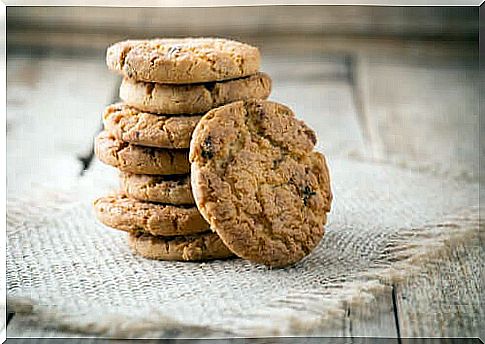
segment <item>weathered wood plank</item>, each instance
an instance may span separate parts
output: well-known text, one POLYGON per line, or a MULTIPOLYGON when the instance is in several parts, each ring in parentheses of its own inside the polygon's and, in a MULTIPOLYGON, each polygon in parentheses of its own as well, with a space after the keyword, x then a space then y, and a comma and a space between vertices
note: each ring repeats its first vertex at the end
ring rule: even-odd
POLYGON ((470 245, 458 247, 451 257, 443 257, 431 263, 426 271, 416 278, 399 285, 397 291, 398 314, 403 337, 479 337, 483 338, 485 325, 485 311, 483 305, 484 295, 484 281, 481 275, 485 259, 484 251, 478 240, 470 245))
POLYGON ((90 337, 85 335, 58 331, 38 328, 34 325, 25 317, 21 315, 15 315, 12 319, 7 328, 7 338, 25 338, 27 343, 29 338, 75 338, 90 337))
POLYGON ((35 183, 50 184, 60 187, 75 184, 83 165, 76 156, 86 154, 90 148, 93 135, 100 125, 100 115, 104 107, 112 97, 116 77, 107 72, 102 60, 94 59, 72 60, 60 58, 8 57, 7 82, 7 189, 9 195, 27 190, 35 183))
MULTIPOLYGON (((271 54, 278 54, 282 57, 286 54, 300 54, 306 56, 324 56, 328 54, 355 54, 384 56, 401 59, 405 56, 407 61, 434 59, 440 58, 453 59, 476 57, 478 53, 478 46, 475 41, 445 40, 421 40, 417 39, 401 40, 390 37, 363 37, 353 36, 337 37, 330 35, 295 35, 286 31, 273 35, 265 35, 263 31, 255 35, 241 32, 236 35, 225 34, 224 37, 237 39, 258 46, 262 52, 263 60, 271 54)), ((117 41, 132 38, 161 36, 159 28, 155 34, 149 34, 145 32, 129 34, 125 31, 120 32, 98 31, 87 33, 63 30, 57 31, 23 28, 9 30, 8 48, 10 52, 17 50, 26 53, 33 51, 45 52, 50 51, 55 51, 82 56, 97 55, 101 60, 107 46, 117 41)), ((193 31, 192 35, 199 36, 199 32, 193 31)), ((299 65, 297 71, 303 66, 299 65)), ((166 32, 163 36, 169 36, 166 32)))
POLYGON ((346 318, 347 327, 345 335, 349 337, 382 337, 389 338, 389 342, 398 344, 398 331, 396 325, 394 314, 395 311, 392 298, 392 290, 390 287, 386 292, 376 298, 375 302, 367 306, 361 307, 356 307, 348 306, 346 318))
MULTIPOLYGON (((478 181, 479 148, 478 101, 479 97, 478 84, 477 59, 461 57, 457 60, 438 56, 408 60, 406 55, 402 57, 379 54, 358 54, 352 65, 357 97, 356 101, 366 142, 374 159, 391 162, 428 172, 478 181)), ((483 285, 483 279, 476 273, 477 267, 484 264, 483 254, 478 253, 478 244, 471 248, 461 248, 450 258, 444 257, 430 266, 428 271, 416 279, 396 286, 396 299, 398 306, 398 319, 402 337, 457 336, 478 336, 484 327, 483 307, 479 300, 484 298, 478 286, 483 285)))
POLYGON ((289 32, 307 34, 384 36, 385 35, 426 37, 427 36, 446 35, 454 37, 468 37, 477 34, 477 8, 400 7, 350 6, 240 6, 236 7, 134 8, 112 7, 79 7, 75 9, 59 7, 12 7, 8 9, 8 29, 33 27, 37 30, 64 31, 67 27, 76 32, 117 31, 126 34, 141 34, 145 36, 163 32, 167 35, 191 35, 195 32, 200 36, 220 35, 220 33, 237 35, 242 33, 251 34, 289 32))
POLYGON ((463 59, 454 61, 438 58, 433 58, 410 62, 405 57, 401 58, 380 56, 358 55, 355 65, 355 81, 360 103, 359 109, 364 119, 366 138, 369 141, 374 158, 428 171, 435 173, 477 180, 479 161, 479 113, 478 64, 476 59, 463 59))

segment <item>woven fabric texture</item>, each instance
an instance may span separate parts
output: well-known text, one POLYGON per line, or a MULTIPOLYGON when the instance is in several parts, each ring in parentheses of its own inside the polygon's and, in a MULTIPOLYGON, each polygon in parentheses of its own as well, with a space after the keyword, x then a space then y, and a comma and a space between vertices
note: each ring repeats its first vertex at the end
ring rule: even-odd
POLYGON ((472 240, 478 236, 478 183, 439 178, 387 165, 344 160, 329 161, 334 199, 325 237, 313 253, 294 267, 273 270, 239 259, 198 263, 152 261, 131 255, 127 245, 126 234, 103 226, 95 220, 91 206, 94 184, 87 178, 80 180, 78 189, 64 194, 46 190, 7 201, 7 289, 9 306, 12 310, 29 313, 40 323, 61 329, 110 336, 140 337, 154 335, 210 336, 215 335, 281 335, 316 334, 345 311, 345 304, 365 305, 374 300, 380 292, 402 278, 410 278, 430 260, 450 253, 454 245, 472 240))

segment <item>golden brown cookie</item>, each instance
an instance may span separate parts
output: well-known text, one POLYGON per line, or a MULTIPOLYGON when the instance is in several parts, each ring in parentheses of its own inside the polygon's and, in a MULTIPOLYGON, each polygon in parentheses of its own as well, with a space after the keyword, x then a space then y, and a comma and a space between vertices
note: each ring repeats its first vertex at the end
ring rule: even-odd
POLYGON ((271 91, 271 79, 266 73, 258 73, 247 77, 226 81, 202 84, 173 85, 136 81, 132 79, 124 78, 120 88, 120 97, 125 103, 145 111, 162 114, 190 114, 205 113, 211 109, 237 100, 260 99, 266 99, 269 95, 271 91))
POLYGON ((122 194, 118 194, 99 198, 94 201, 94 207, 98 220, 108 226, 120 230, 134 232, 142 232, 160 236, 167 236, 186 235, 203 232, 208 230, 209 226, 203 218, 195 206, 185 206, 165 205, 138 201, 134 199, 129 198, 122 194))
POLYGON ((152 175, 141 175, 129 173, 121 173, 120 176, 121 188, 127 196, 143 201, 147 201, 178 205, 179 204, 194 204, 194 200, 192 194, 189 175, 174 175, 170 176, 152 175))
POLYGON ((136 108, 120 103, 110 105, 106 108, 103 114, 103 121, 105 129, 118 139, 122 141, 139 145, 151 147, 178 149, 188 149, 191 136, 196 124, 200 120, 201 116, 164 116, 141 111, 136 108))
POLYGON ((130 233, 128 240, 132 252, 145 258, 152 259, 172 261, 200 261, 229 258, 235 255, 225 246, 216 233, 209 232, 188 236, 170 237, 172 238, 158 237, 146 234, 138 233, 130 233))
POLYGON ((115 167, 124 172, 129 172, 139 174, 158 174, 162 175, 181 174, 187 174, 190 170, 190 165, 188 159, 188 150, 174 150, 139 146, 127 143, 117 139, 107 131, 103 131, 95 138, 95 154, 102 162, 115 167))
POLYGON ((185 83, 195 83, 217 81, 243 77, 257 73, 260 66, 260 54, 257 48, 243 43, 225 39, 213 38, 178 38, 173 39, 129 40, 115 43, 107 49, 106 61, 109 69, 119 72, 129 78, 141 81, 176 84, 185 83))
POLYGON ((241 101, 211 110, 199 122, 193 134, 190 150, 192 189, 199 210, 229 249, 240 257, 270 266, 281 267, 293 264, 309 254, 320 241, 324 233, 326 214, 330 209, 332 197, 328 170, 323 155, 313 151, 316 140, 315 133, 301 121, 297 120, 289 107, 270 101, 241 101))

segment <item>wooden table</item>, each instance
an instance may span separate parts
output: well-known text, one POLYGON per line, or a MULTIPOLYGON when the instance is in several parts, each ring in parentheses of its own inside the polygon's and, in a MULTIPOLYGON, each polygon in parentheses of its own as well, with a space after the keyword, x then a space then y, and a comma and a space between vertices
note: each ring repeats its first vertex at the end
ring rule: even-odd
MULTIPOLYGON (((478 67, 477 48, 473 43, 319 37, 259 39, 263 55, 263 67, 274 79, 273 99, 287 104, 317 131, 319 143, 330 159, 338 157, 381 161, 453 177, 478 181, 479 151, 478 67)), ((68 188, 83 178, 92 178, 98 183, 108 186, 116 184, 116 171, 92 159, 92 140, 101 127, 100 115, 105 105, 116 100, 119 78, 108 71, 104 63, 103 49, 92 54, 72 54, 54 49, 36 52, 24 51, 8 53, 7 88, 7 182, 8 197, 28 191, 36 184, 53 184, 57 188, 68 188)), ((451 259, 429 265, 428 270, 438 272, 439 279, 431 280, 424 274, 410 282, 394 285, 381 299, 371 318, 362 317, 362 311, 349 306, 338 327, 329 330, 328 336, 357 337, 361 336, 392 337, 398 342, 405 337, 451 336, 484 337, 483 277, 479 271, 470 271, 473 262, 484 262, 483 248, 479 247, 459 248, 451 259)), ((7 332, 9 337, 77 336, 76 334, 55 332, 38 328, 19 315, 9 314, 7 332)))

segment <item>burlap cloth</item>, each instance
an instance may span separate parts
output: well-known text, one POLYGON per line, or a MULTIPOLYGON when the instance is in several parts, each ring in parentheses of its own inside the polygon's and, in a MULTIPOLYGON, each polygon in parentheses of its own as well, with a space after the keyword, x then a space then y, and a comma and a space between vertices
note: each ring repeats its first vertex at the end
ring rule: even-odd
POLYGON ((334 201, 325 237, 316 250, 303 261, 291 268, 276 270, 254 265, 240 259, 202 263, 162 262, 142 259, 131 254, 126 243, 126 234, 100 225, 95 219, 91 207, 91 202, 97 188, 94 179, 82 178, 77 189, 61 193, 46 189, 16 198, 10 197, 7 203, 7 283, 8 305, 11 310, 28 314, 39 324, 65 330, 116 337, 240 335, 290 335, 317 333, 335 319, 339 319, 349 304, 357 307, 369 305, 383 290, 405 278, 411 278, 429 262, 451 254, 454 246, 472 241, 479 236, 478 207, 478 183, 469 182, 423 174, 387 165, 345 160, 330 160, 334 201))

